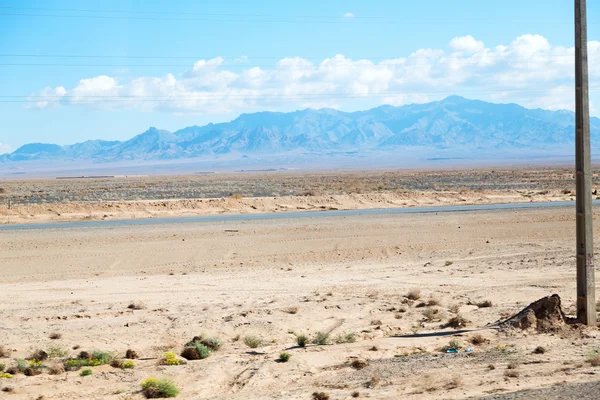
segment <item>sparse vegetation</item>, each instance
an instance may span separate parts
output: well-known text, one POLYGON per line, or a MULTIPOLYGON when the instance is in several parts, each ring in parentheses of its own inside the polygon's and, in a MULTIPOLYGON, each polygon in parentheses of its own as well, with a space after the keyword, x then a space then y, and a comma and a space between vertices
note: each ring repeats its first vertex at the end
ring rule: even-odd
POLYGON ((5 369, 6 365, 4 363, 0 363, 0 372, 3 372, 5 369))
POLYGON ((513 370, 518 368, 518 364, 514 363, 516 362, 512 362, 507 365, 507 369, 512 370, 513 370))
POLYGON ((59 344, 51 344, 53 345, 49 346, 46 353, 47 353, 48 358, 64 358, 69 356, 69 351, 66 347, 59 344))
POLYGON ((537 346, 534 350, 533 353, 536 354, 543 354, 547 351, 545 347, 541 346, 537 346))
POLYGON ((316 345, 327 345, 329 342, 330 338, 330 334, 328 333, 323 332, 319 331, 315 335, 311 342, 316 345))
POLYGON ((335 337, 334 341, 336 344, 351 343, 352 343, 356 342, 357 338, 355 333, 349 333, 345 334, 341 334, 335 337))
POLYGON ((134 361, 128 360, 123 362, 121 368, 124 369, 131 369, 135 368, 136 364, 135 365, 134 361))
POLYGON ((93 371, 90 369, 85 369, 80 372, 80 376, 85 377, 85 376, 89 376, 93 374, 93 371))
POLYGON ((283 312, 294 315, 295 313, 296 315, 299 311, 299 307, 291 307, 283 309, 283 312))
POLYGON ((281 352, 277 361, 283 363, 288 362, 291 357, 291 354, 286 352, 281 352))
POLYGON ((0 358, 6 358, 10 357, 11 353, 11 351, 4 346, 0 346, 0 358))
POLYGON ((456 339, 451 339, 447 346, 442 347, 442 351, 455 350, 457 351, 463 348, 464 346, 462 342, 460 340, 456 339))
POLYGON ((416 288, 412 289, 411 289, 406 296, 408 299, 413 300, 419 300, 421 296, 421 292, 420 289, 416 288))
POLYGON ((303 334, 298 334, 300 335, 296 335, 296 342, 299 347, 305 347, 309 342, 309 340, 307 336, 303 334))
POLYGON ((62 338, 62 333, 58 332, 54 332, 49 335, 49 338, 53 340, 57 340, 62 338))
POLYGON ((264 346, 264 340, 261 338, 255 335, 248 335, 243 338, 243 340, 244 344, 249 347, 253 349, 258 348, 264 346))
POLYGON ((314 392, 312 395, 313 400, 329 400, 330 398, 329 394, 328 394, 324 392, 314 392))
POLYGON ((114 355, 110 353, 102 351, 93 351, 91 354, 85 351, 79 352, 78 358, 64 360, 64 366, 65 370, 70 371, 74 371, 78 370, 83 367, 90 367, 103 365, 107 364, 111 364, 114 359, 114 355))
POLYGON ((0 375, 0 379, 12 379, 13 377, 13 375, 9 373, 1 373, 0 375))
POLYGON ((168 398, 175 397, 179 394, 179 390, 174 383, 167 379, 148 378, 141 382, 142 392, 146 398, 168 398))
POLYGON ((354 398, 356 398, 360 397, 360 392, 356 391, 355 391, 350 395, 354 398))

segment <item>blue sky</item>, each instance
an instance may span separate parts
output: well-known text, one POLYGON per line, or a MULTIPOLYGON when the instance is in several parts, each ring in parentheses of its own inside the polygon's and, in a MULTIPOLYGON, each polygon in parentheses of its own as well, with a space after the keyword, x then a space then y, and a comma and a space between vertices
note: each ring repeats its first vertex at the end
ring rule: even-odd
MULTIPOLYGON (((68 144, 89 139, 126 139, 152 126, 170 130, 232 119, 241 113, 268 110, 286 111, 309 107, 332 107, 344 110, 362 109, 388 103, 396 105, 437 100, 453 93, 489 101, 514 102, 530 107, 572 108, 573 1, 557 0, 508 0, 497 2, 476 0, 366 1, 176 0, 61 1, 5 0, 0 3, 0 82, 3 97, 0 103, 0 153, 29 142, 68 144)), ((600 84, 600 31, 600 5, 588 1, 592 114, 598 115, 595 88, 600 84)))

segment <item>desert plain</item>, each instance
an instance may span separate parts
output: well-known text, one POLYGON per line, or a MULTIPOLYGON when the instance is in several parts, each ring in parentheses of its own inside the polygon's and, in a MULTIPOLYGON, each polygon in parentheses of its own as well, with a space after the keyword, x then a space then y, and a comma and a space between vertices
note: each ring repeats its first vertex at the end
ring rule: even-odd
POLYGON ((15 227, 15 223, 139 218, 144 217, 322 210, 341 209, 571 200, 574 182, 569 169, 541 170, 380 172, 337 174, 251 176, 237 185, 230 176, 54 181, 5 181, 0 186, 15 202, 10 221, 0 228, 0 362, 12 377, 0 379, 1 399, 144 399, 139 383, 148 377, 170 379, 179 389, 181 399, 467 399, 471 398, 512 399, 595 398, 600 367, 599 330, 554 319, 551 325, 516 326, 507 322, 532 302, 557 293, 566 316, 575 315, 575 211, 571 206, 509 210, 334 216, 316 212, 305 218, 165 223, 138 225, 15 227), (201 360, 187 360, 180 355, 193 337, 216 338, 219 345, 201 360), (117 360, 100 365, 62 370, 69 359, 77 359, 83 353, 102 352, 117 360), (220 197, 182 193, 203 183, 221 188, 220 197), (166 352, 174 352, 180 365, 166 365, 166 352), (21 374, 17 360, 36 370, 21 374), (46 353, 41 366, 30 360, 46 353), (127 349, 135 351, 137 357, 126 358, 127 349), (122 368, 124 361, 133 361, 133 368, 122 368), (303 335, 308 339, 304 347, 298 344, 303 335), (287 353, 290 359, 282 363, 281 353, 287 353), (80 376, 85 368, 93 372, 88 376, 80 376), (145 184, 145 189, 124 189, 145 184))

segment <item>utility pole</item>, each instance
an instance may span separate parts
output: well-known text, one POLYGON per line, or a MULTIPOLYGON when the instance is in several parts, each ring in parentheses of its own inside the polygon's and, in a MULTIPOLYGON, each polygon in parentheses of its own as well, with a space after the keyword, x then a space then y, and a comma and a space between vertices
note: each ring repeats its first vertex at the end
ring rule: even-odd
POLYGON ((578 321, 587 325, 596 325, 595 285, 593 255, 593 242, 592 187, 591 159, 590 148, 590 129, 588 83, 587 21, 586 10, 586 0, 575 0, 575 59, 576 141, 576 213, 577 263, 577 315, 578 321))

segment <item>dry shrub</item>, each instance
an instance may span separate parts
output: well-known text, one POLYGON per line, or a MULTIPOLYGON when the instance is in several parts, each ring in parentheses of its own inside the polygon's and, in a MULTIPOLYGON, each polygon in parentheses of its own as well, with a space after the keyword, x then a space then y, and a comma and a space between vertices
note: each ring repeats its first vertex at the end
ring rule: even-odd
POLYGON ((462 328, 468 325, 471 322, 459 314, 457 314, 457 315, 449 319, 447 323, 443 325, 444 328, 449 327, 456 329, 462 328))
POLYGON ((412 289, 411 289, 406 296, 408 299, 412 300, 416 300, 420 299, 421 295, 421 293, 420 289, 416 288, 412 289))
POLYGON ((136 301, 138 302, 133 302, 129 304, 127 308, 129 309, 136 310, 142 310, 146 308, 146 304, 140 301, 136 301))
POLYGON ((432 374, 425 374, 421 379, 420 385, 424 390, 428 392, 432 392, 437 390, 439 389, 439 385, 438 381, 434 375, 432 374))
POLYGON ((463 386, 464 382, 462 377, 460 376, 455 376, 450 380, 446 386, 447 389, 454 389, 463 386))
POLYGON ((488 370, 494 370, 496 369, 495 365, 491 364, 490 364, 487 366, 488 370))
POLYGON ((39 368, 33 368, 29 367, 31 368, 26 368, 24 371, 24 375, 27 376, 34 376, 42 374, 42 370, 39 368))
POLYGON ((423 309, 422 314, 428 322, 439 321, 441 320, 441 316, 438 309, 436 308, 428 308, 424 310, 423 309))
POLYGON ((519 377, 520 374, 518 370, 507 370, 504 372, 504 376, 511 378, 515 378, 519 377))
POLYGON ((43 350, 37 349, 39 350, 34 351, 29 358, 32 359, 38 360, 39 361, 43 361, 48 359, 48 353, 43 350))
POLYGON ((597 357, 592 358, 589 360, 587 361, 592 365, 590 366, 596 367, 600 366, 600 356, 595 356, 597 357))
POLYGON ((365 386, 370 389, 374 388, 379 385, 379 384, 381 380, 380 378, 376 376, 372 376, 365 386))
POLYGON ((243 195, 238 193, 232 193, 230 197, 232 199, 239 200, 243 199, 243 195))
POLYGON ((136 351, 132 350, 133 349, 129 349, 126 351, 125 358, 128 359, 138 359, 139 357, 136 351))
POLYGON ((115 359, 111 361, 110 365, 114 368, 122 369, 123 365, 123 360, 117 359, 115 359))
POLYGON ((350 395, 354 398, 356 398, 360 397, 360 392, 356 391, 355 391, 350 395))
POLYGON ((476 303, 475 304, 477 307, 482 308, 486 308, 493 307, 493 305, 492 301, 488 300, 484 300, 484 301, 476 303))
POLYGON ((53 340, 57 340, 62 338, 62 333, 58 332, 54 332, 49 335, 49 338, 53 340))
POLYGON ((475 334, 469 338, 469 342, 474 345, 480 345, 488 342, 488 340, 480 334, 475 334))
POLYGON ((6 393, 10 393, 14 391, 14 388, 7 386, 2 388, 2 391, 6 393))
POLYGON ((0 346, 0 358, 9 358, 11 355, 11 351, 4 346, 0 346))
POLYGON ((545 347, 541 346, 537 346, 534 350, 533 353, 536 354, 543 354, 547 351, 545 347))
POLYGON ((283 312, 294 315, 295 313, 296 315, 299 311, 299 307, 290 307, 282 310, 283 312))
POLYGON ((433 296, 428 300, 427 305, 428 306, 440 306, 441 304, 441 299, 437 297, 433 296))
POLYGON ((328 394, 324 392, 314 392, 312 395, 313 400, 329 400, 330 398, 329 394, 328 394))
POLYGON ((359 359, 354 359, 350 364, 351 367, 357 370, 360 370, 366 368, 369 364, 367 361, 359 359))
POLYGON ((454 314, 458 314, 460 310, 460 305, 458 304, 453 304, 449 307, 449 311, 454 314))
POLYGON ((48 366, 47 372, 51 375, 59 375, 64 373, 65 371, 64 366, 61 364, 55 364, 48 366))
POLYGON ((514 370, 518 368, 518 364, 514 362, 512 362, 508 364, 507 367, 508 370, 514 370))

